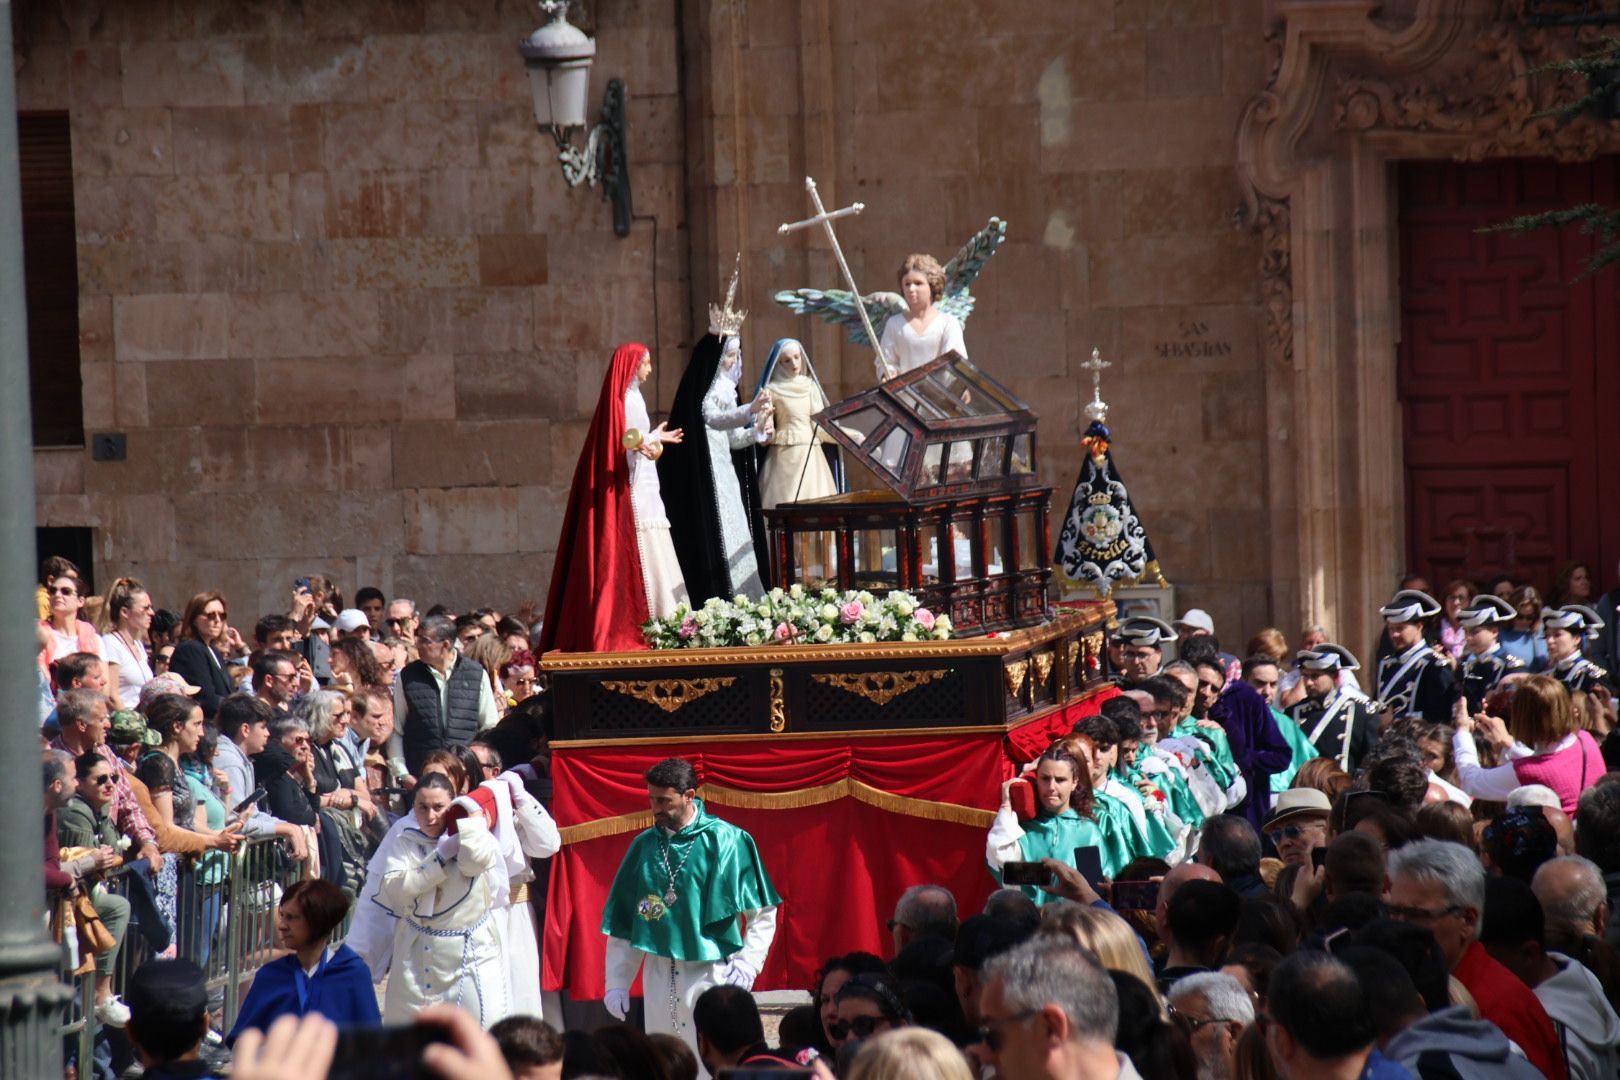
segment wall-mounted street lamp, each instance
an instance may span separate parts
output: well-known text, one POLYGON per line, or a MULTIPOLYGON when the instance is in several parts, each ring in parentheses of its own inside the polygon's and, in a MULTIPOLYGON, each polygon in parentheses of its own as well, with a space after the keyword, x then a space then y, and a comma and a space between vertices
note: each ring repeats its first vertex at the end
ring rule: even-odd
POLYGON ((572 144, 572 133, 584 128, 590 69, 596 50, 595 41, 565 19, 570 0, 541 0, 539 6, 549 20, 519 45, 530 79, 536 123, 543 132, 549 132, 557 143, 563 174, 569 186, 602 184, 603 197, 612 201, 615 234, 628 236, 633 206, 625 150, 625 92, 622 79, 609 80, 598 121, 588 132, 583 150, 572 144))

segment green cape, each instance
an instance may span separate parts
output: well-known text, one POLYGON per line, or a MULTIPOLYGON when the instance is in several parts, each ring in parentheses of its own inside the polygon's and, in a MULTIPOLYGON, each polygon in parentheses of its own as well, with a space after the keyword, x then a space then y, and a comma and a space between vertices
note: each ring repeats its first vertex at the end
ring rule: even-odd
MULTIPOLYGON (((1071 867, 1075 865, 1074 850, 1079 847, 1096 846, 1104 849, 1103 858, 1106 865, 1107 855, 1102 834, 1095 822, 1080 815, 1071 807, 1056 815, 1043 815, 1033 820, 1020 822, 1025 834, 1018 840, 1023 861, 1037 861, 1050 857, 1071 867)), ((1054 901, 1057 897, 1035 886, 1023 886, 1019 889, 1039 906, 1054 901)), ((999 884, 1003 878, 998 868, 991 872, 999 884)))
POLYGON ((1275 794, 1288 790, 1299 768, 1306 762, 1320 756, 1299 723, 1282 711, 1272 708, 1273 715, 1279 729, 1292 752, 1292 760, 1284 771, 1271 775, 1270 790, 1275 794))
POLYGON ((626 940, 644 952, 674 960, 712 962, 730 956, 743 946, 738 916, 745 912, 782 903, 765 870, 752 837, 738 827, 708 815, 699 799, 695 818, 671 838, 656 826, 639 834, 632 842, 612 884, 602 918, 602 933, 626 940), (663 898, 670 885, 665 856, 670 868, 678 868, 675 882, 676 904, 666 907, 663 898))

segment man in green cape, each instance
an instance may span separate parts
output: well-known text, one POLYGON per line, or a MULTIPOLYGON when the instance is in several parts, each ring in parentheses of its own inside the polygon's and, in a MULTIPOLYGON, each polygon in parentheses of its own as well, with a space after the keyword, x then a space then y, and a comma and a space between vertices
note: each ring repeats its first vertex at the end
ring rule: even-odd
POLYGON ((698 779, 692 763, 671 757, 644 773, 655 824, 634 838, 611 886, 601 926, 607 938, 605 1007, 620 1020, 629 1012, 629 990, 639 970, 643 974, 646 1031, 675 1034, 697 1051, 692 1009, 698 997, 711 986, 727 984, 750 990, 763 964, 774 936, 777 906, 781 901, 765 870, 752 837, 738 827, 708 815, 697 795, 698 779))

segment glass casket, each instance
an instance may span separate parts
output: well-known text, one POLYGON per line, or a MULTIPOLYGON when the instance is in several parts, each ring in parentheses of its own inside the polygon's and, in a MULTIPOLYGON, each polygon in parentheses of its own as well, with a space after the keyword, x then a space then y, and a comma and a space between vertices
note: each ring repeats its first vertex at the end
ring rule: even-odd
POLYGON ((913 592, 929 608, 949 614, 959 636, 1042 624, 1049 616, 1047 596, 1050 573, 1048 509, 1052 490, 1038 483, 1036 416, 1027 406, 966 358, 953 352, 824 409, 814 418, 847 452, 867 467, 887 490, 863 490, 766 509, 774 582, 881 592, 897 588, 913 592))

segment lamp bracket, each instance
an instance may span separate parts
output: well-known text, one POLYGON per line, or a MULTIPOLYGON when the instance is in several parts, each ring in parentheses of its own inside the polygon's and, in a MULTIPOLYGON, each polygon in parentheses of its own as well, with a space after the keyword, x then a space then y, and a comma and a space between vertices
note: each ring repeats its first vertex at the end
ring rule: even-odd
POLYGON ((613 79, 607 85, 599 120, 588 132, 583 149, 574 145, 567 132, 552 128, 565 181, 573 188, 582 183, 594 187, 600 180, 604 198, 612 201, 615 234, 622 237, 629 235, 632 212, 632 199, 625 148, 625 91, 623 80, 613 79))

